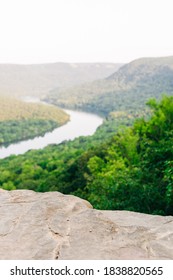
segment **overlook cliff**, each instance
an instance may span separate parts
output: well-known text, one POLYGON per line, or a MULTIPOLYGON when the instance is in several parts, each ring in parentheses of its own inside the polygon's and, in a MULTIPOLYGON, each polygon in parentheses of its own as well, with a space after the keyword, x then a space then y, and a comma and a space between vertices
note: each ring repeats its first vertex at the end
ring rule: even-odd
POLYGON ((92 206, 86 201, 70 195, 64 195, 58 192, 38 193, 26 190, 20 190, 10 191, 0 190, 0 259, 58 259, 56 260, 79 259, 173 259, 173 217, 169 216, 165 217, 148 215, 126 211, 100 211, 92 209, 92 206))

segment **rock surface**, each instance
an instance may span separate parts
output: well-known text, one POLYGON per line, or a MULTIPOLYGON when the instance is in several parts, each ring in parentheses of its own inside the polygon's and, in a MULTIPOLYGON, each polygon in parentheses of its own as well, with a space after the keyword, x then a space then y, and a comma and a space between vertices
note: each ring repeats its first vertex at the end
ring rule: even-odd
POLYGON ((165 217, 148 215, 126 211, 102 211, 94 210, 88 202, 76 197, 55 192, 43 193, 36 193, 32 191, 24 190, 18 190, 9 192, 4 190, 0 190, 0 259, 58 259, 56 260, 79 259, 149 259, 173 259, 173 217, 169 216, 165 217))

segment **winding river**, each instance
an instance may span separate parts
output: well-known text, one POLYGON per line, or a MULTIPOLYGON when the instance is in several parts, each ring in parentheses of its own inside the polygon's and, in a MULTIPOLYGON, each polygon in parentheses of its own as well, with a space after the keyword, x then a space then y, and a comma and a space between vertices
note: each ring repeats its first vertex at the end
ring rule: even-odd
POLYGON ((0 159, 5 158, 11 155, 17 155, 22 154, 32 149, 41 149, 45 147, 50 144, 59 144, 64 141, 67 140, 72 140, 80 136, 88 136, 94 134, 98 126, 102 124, 103 120, 102 118, 96 115, 84 112, 75 111, 69 110, 63 110, 66 112, 70 115, 70 121, 64 125, 60 127, 55 129, 51 132, 46 133, 44 136, 36 137, 33 139, 23 141, 13 144, 12 144, 7 147, 1 147, 0 150, 0 159))

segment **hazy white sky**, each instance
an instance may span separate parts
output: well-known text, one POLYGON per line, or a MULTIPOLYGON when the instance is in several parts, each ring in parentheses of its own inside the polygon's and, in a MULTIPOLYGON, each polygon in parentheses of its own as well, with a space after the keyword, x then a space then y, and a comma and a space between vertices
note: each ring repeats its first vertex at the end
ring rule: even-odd
POLYGON ((173 55, 173 0, 0 0, 0 63, 31 63, 54 62, 127 62, 139 57, 150 56, 162 56, 173 55))

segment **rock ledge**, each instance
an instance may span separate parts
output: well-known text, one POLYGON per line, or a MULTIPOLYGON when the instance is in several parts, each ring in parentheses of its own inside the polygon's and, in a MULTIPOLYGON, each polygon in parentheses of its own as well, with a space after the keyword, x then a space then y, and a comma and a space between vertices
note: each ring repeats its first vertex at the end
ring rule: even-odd
POLYGON ((0 259, 25 259, 37 260, 46 259, 68 260, 87 259, 91 260, 102 259, 173 259, 173 217, 169 216, 165 217, 148 215, 126 211, 102 211, 94 210, 88 202, 76 197, 55 192, 43 193, 36 193, 32 191, 24 190, 8 191, 0 190, 0 259))

